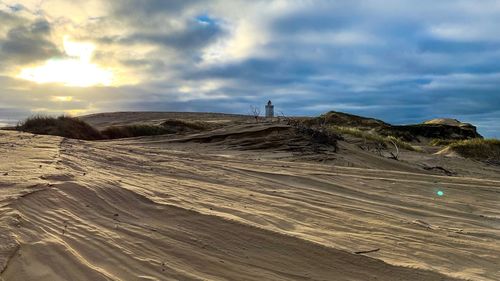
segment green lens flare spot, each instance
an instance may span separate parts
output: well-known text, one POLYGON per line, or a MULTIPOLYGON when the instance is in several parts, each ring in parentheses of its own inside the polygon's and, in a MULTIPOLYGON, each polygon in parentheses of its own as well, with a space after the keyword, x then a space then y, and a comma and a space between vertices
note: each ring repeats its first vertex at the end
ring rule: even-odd
POLYGON ((437 195, 439 196, 443 196, 444 194, 444 192, 442 191, 437 191, 437 195))

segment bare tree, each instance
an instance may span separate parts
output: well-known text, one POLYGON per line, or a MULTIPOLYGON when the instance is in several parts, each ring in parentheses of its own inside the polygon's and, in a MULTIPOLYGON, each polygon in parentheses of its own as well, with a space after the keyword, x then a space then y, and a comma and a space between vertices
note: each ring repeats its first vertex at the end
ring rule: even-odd
POLYGON ((278 118, 278 123, 281 123, 282 119, 284 122, 288 122, 289 118, 281 111, 279 111, 278 118))
POLYGON ((256 122, 258 123, 259 117, 261 113, 261 109, 259 107, 255 106, 250 106, 251 113, 254 117, 256 122))

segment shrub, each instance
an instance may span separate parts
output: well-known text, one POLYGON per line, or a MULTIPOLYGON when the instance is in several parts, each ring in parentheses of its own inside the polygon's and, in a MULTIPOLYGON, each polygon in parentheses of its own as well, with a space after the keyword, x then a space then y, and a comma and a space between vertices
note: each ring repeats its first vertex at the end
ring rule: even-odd
POLYGON ((113 126, 106 129, 101 132, 104 137, 110 139, 125 138, 145 136, 150 136, 161 135, 171 133, 171 130, 161 126, 153 125, 129 125, 125 126, 113 126))
POLYGON ((174 119, 167 120, 160 125, 153 125, 141 124, 121 126, 114 126, 107 128, 100 132, 85 122, 77 118, 65 116, 56 117, 42 116, 38 115, 29 118, 18 125, 15 129, 21 131, 37 134, 52 135, 70 138, 88 140, 113 139, 146 136, 151 136, 177 133, 196 130, 194 131, 204 130, 214 126, 206 122, 191 122, 174 119))
POLYGON ((52 117, 37 115, 38 116, 33 116, 20 123, 16 128, 17 130, 34 134, 51 135, 59 136, 68 138, 88 140, 97 140, 103 138, 99 131, 80 119, 66 116, 52 117))
POLYGON ((485 160, 500 161, 500 140, 494 139, 471 139, 469 140, 463 140, 454 142, 449 145, 449 148, 464 157, 479 160, 485 160))
POLYGON ((312 142, 315 144, 333 146, 336 152, 338 148, 337 142, 339 140, 343 140, 342 136, 336 132, 328 129, 329 128, 312 123, 307 120, 293 119, 287 119, 286 121, 289 125, 293 127, 297 133, 310 137, 312 142))

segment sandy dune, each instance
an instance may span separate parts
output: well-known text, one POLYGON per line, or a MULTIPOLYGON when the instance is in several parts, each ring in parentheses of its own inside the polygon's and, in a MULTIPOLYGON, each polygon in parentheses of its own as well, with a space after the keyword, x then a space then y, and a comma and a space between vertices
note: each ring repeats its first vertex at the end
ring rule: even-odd
POLYGON ((78 117, 81 119, 95 127, 101 129, 111 126, 117 126, 135 124, 159 124, 163 122, 167 119, 174 119, 191 120, 211 122, 220 122, 222 123, 240 121, 249 119, 249 117, 244 115, 216 113, 203 113, 195 112, 191 113, 187 112, 114 112, 110 113, 100 113, 78 117))
MULTIPOLYGON (((341 143, 341 150, 329 164, 310 163, 288 151, 242 151, 227 143, 200 143, 163 137, 142 138, 105 142, 89 142, 0 131, 0 229, 0 279, 6 280, 452 280, 456 279, 500 280, 500 182, 497 168, 460 160, 429 157, 420 161, 426 165, 445 164, 458 173, 456 177, 445 176, 433 171, 427 171, 409 161, 399 162, 366 155, 362 151, 353 152, 352 143, 341 143), (359 168, 331 165, 337 163, 350 163, 359 168), (380 249, 375 252, 358 255, 353 252, 380 249), (435 195, 437 190, 443 190, 445 194, 442 198, 435 195)), ((407 153, 408 160, 416 156, 407 153)))

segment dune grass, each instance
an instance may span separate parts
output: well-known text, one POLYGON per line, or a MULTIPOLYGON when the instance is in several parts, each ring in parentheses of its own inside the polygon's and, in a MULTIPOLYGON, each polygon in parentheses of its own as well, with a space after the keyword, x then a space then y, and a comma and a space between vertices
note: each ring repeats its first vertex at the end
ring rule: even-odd
POLYGON ((456 142, 456 140, 444 139, 434 139, 429 142, 429 145, 434 146, 447 146, 455 142, 456 142))
POLYGON ((122 126, 113 126, 105 129, 101 132, 104 137, 108 139, 128 138, 133 137, 148 136, 152 136, 168 134, 174 134, 186 132, 191 131, 200 131, 205 130, 211 127, 209 123, 197 121, 187 121, 176 119, 168 119, 159 125, 139 124, 128 125, 122 126))
POLYGON ((114 126, 105 129, 101 132, 104 137, 108 139, 128 138, 133 137, 162 135, 167 134, 172 132, 164 127, 156 125, 136 124, 138 125, 114 126))
POLYGON ((411 151, 421 151, 417 148, 412 146, 411 144, 393 136, 383 136, 373 132, 367 131, 362 130, 354 127, 334 126, 327 127, 337 133, 349 135, 367 140, 376 142, 381 143, 385 145, 392 145, 392 141, 399 147, 411 151))
POLYGON ((468 140, 464 140, 456 141, 450 144, 449 148, 464 157, 479 160, 491 160, 500 161, 500 140, 496 139, 470 139, 468 140))
POLYGON ((215 126, 206 122, 196 121, 187 121, 175 119, 171 119, 164 121, 161 125, 137 124, 121 126, 115 126, 99 131, 87 123, 77 118, 66 116, 53 117, 49 116, 35 115, 18 124, 14 129, 35 134, 59 136, 69 138, 87 140, 94 140, 113 139, 146 136, 152 136, 185 132, 192 131, 202 131, 215 126))
POLYGON ((170 128, 175 130, 178 131, 192 130, 196 130, 200 131, 212 128, 214 127, 214 124, 208 123, 209 122, 197 121, 188 121, 177 119, 167 119, 160 125, 166 128, 170 128))
POLYGON ((77 118, 65 116, 53 117, 37 115, 27 119, 16 126, 16 130, 36 134, 60 136, 68 138, 88 140, 98 140, 103 138, 100 132, 85 122, 77 118))

